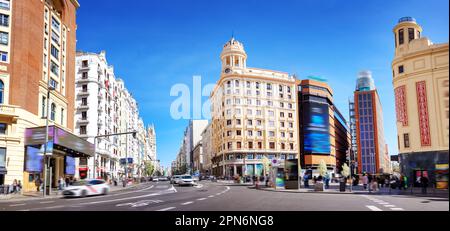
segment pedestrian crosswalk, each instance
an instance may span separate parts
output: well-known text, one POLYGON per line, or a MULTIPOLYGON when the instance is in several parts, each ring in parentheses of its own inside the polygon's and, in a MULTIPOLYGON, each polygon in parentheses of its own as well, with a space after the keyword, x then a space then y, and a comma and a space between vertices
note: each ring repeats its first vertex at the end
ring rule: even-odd
MULTIPOLYGON (((405 209, 401 208, 400 208, 388 202, 375 198, 371 196, 363 195, 363 196, 372 202, 381 206, 385 207, 386 209, 390 209, 391 212, 392 211, 402 211, 405 209)), ((366 207, 373 211, 384 211, 384 210, 374 205, 366 205, 366 207)))

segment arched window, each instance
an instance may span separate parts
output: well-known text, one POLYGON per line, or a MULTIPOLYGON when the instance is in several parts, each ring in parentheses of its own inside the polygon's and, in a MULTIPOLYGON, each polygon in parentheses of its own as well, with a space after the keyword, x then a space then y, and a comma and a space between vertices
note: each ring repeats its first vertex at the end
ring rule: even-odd
POLYGON ((4 84, 2 80, 0 80, 0 104, 3 104, 4 102, 4 84))
POLYGON ((54 121, 55 121, 56 110, 56 106, 53 102, 51 105, 51 118, 50 119, 54 121))

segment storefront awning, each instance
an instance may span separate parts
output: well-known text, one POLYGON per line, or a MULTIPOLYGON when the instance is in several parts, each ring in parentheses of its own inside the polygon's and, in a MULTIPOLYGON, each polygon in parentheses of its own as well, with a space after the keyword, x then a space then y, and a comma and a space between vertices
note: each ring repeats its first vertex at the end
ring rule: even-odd
MULTIPOLYGON (((48 129, 48 139, 52 148, 64 151, 69 154, 75 157, 85 157, 94 156, 95 150, 94 144, 91 143, 57 126, 51 125, 48 129)), ((45 144, 46 136, 46 127, 38 127, 34 128, 27 128, 25 131, 25 146, 36 146, 45 144)))

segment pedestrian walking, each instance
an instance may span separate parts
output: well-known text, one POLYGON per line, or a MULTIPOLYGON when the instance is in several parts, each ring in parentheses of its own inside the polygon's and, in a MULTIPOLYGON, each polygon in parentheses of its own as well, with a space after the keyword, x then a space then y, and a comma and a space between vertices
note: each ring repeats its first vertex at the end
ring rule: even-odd
POLYGON ((368 187, 370 193, 372 189, 373 176, 369 173, 367 173, 368 183, 368 187))
POLYGON ((327 172, 325 175, 324 179, 325 183, 325 188, 328 189, 329 189, 330 177, 329 173, 327 172))
POLYGON ((18 185, 17 179, 14 179, 13 183, 12 192, 12 193, 16 194, 17 192, 17 183, 18 185))
POLYGON ((37 188, 37 192, 40 192, 41 185, 42 181, 41 178, 37 178, 35 181, 35 185, 37 188))
POLYGON ((378 187, 378 182, 375 178, 374 180, 373 178, 371 186, 372 187, 372 191, 376 192, 378 189, 377 185, 378 187))
POLYGON ((421 183, 420 181, 422 189, 422 194, 427 194, 427 189, 429 181, 427 177, 423 176, 425 177, 421 177, 421 183))
POLYGON ((368 177, 366 173, 363 173, 363 186, 365 191, 367 189, 368 181, 368 177))
POLYGON ((65 179, 65 183, 66 187, 68 187, 70 182, 70 180, 67 176, 65 179))
POLYGON ((309 175, 306 173, 305 172, 303 179, 305 188, 309 188, 309 175))

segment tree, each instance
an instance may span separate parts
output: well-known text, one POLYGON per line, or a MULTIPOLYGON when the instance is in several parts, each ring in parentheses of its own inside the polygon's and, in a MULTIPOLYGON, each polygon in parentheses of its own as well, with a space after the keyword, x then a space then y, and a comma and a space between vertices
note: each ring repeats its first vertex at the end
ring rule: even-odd
POLYGON ((327 166, 324 160, 322 158, 321 160, 318 167, 319 173, 320 176, 324 177, 327 173, 328 172, 327 170, 327 166))
POLYGON ((151 162, 147 162, 145 163, 145 167, 144 171, 146 176, 150 176, 152 175, 154 171, 154 167, 152 163, 151 162))
POLYGON ((346 163, 344 163, 343 167, 342 165, 342 170, 341 174, 346 178, 350 175, 350 169, 346 163))
POLYGON ((268 174, 270 171, 270 163, 271 163, 269 159, 265 156, 264 156, 262 160, 264 172, 264 174, 268 174))

